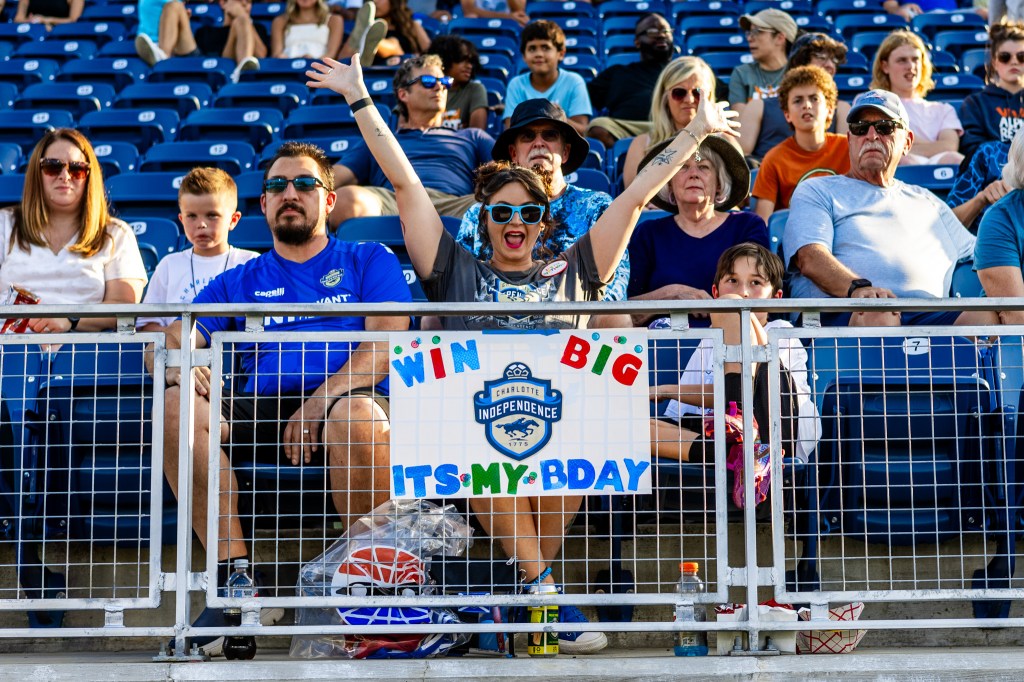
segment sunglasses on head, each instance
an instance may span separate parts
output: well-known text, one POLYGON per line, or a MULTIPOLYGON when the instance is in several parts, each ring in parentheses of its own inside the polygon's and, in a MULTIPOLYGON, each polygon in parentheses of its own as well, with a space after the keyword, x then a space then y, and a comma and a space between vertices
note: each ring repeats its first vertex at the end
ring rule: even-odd
POLYGON ((326 188, 323 182, 319 179, 313 176, 300 176, 293 178, 275 177, 269 178, 263 182, 264 191, 269 194, 274 194, 284 192, 290 182, 297 192, 312 192, 318 187, 326 188))
POLYGON ((539 223, 543 218, 545 207, 537 204, 510 205, 506 204, 484 205, 484 207, 490 215, 491 220, 498 224, 506 224, 510 222, 517 213, 523 224, 532 225, 539 223))
POLYGON ((887 136, 893 134, 897 128, 903 128, 902 124, 898 121, 887 119, 872 121, 858 121, 849 123, 849 132, 858 137, 866 135, 869 129, 873 127, 880 136, 887 136))
POLYGON ((673 100, 678 101, 683 101, 688 94, 696 101, 700 101, 700 88, 688 89, 680 87, 670 89, 670 95, 673 100))
POLYGON ((519 140, 523 142, 532 142, 536 139, 538 135, 546 142, 557 142, 561 140, 561 133, 557 129, 551 128, 546 128, 541 130, 525 129, 519 133, 519 140))
POLYGON ((1009 64, 1014 57, 1018 63, 1024 64, 1024 52, 1018 52, 1014 53, 1006 52, 1001 52, 997 54, 996 59, 1002 64, 1009 64))
POLYGON ((447 89, 453 84, 453 79, 447 76, 439 77, 432 75, 421 75, 406 82, 402 87, 407 88, 418 82, 425 88, 431 90, 438 84, 447 89))
POLYGON ((79 180, 86 178, 89 175, 90 169, 88 162, 66 162, 58 159, 48 158, 41 159, 40 165, 42 172, 49 177, 57 177, 67 168, 70 179, 79 180))

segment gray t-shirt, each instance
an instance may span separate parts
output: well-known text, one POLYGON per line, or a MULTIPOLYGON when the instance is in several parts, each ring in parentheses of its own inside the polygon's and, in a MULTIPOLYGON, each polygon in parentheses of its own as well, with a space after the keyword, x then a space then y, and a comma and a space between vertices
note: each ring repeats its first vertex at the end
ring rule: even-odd
POLYGON ((736 66, 731 73, 729 84, 729 102, 733 104, 745 103, 753 99, 765 99, 771 97, 777 97, 779 85, 785 72, 785 67, 771 71, 764 70, 757 62, 736 66))
MULTIPOLYGON (((479 260, 455 242, 446 230, 440 240, 433 271, 430 277, 421 280, 424 293, 431 302, 504 302, 601 301, 607 284, 598 275, 589 235, 585 235, 555 260, 535 261, 529 270, 517 273, 496 271, 485 261, 479 260)), ((583 315, 550 315, 539 314, 522 316, 496 316, 490 315, 441 318, 446 330, 517 329, 529 330, 542 328, 569 329, 585 327, 590 317, 583 315)))
MULTIPOLYGON (((845 176, 808 179, 798 185, 793 195, 783 241, 786 263, 790 262, 799 249, 809 244, 820 244, 832 253, 834 257, 858 276, 871 280, 875 286, 888 288, 898 297, 943 298, 948 293, 955 264, 973 253, 975 239, 941 200, 926 189, 898 181, 886 188, 845 176)), ((792 282, 792 295, 795 299, 828 297, 806 277, 797 273, 792 282)))

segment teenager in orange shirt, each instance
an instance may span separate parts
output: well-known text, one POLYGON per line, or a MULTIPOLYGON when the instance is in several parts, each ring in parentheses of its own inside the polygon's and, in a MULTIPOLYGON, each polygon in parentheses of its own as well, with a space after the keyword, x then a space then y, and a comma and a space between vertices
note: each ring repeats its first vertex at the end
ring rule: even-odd
POLYGON ((780 84, 778 101, 794 134, 766 153, 758 172, 752 194, 756 199, 755 212, 766 221, 774 211, 788 208, 791 197, 798 183, 808 178, 825 175, 846 174, 850 168, 849 152, 846 136, 827 132, 835 113, 838 95, 834 82, 827 72, 816 66, 803 66, 788 71, 780 84))

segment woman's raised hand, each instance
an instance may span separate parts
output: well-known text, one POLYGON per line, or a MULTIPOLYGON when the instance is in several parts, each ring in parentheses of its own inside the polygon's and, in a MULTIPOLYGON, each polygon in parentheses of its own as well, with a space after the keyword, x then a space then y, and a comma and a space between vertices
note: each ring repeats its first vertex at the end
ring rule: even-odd
POLYGON ((308 79, 307 86, 313 88, 327 88, 343 96, 349 101, 363 97, 367 95, 362 75, 358 52, 351 57, 351 64, 345 64, 339 61, 325 57, 321 61, 312 63, 306 74, 308 79))
POLYGON ((697 111, 691 124, 698 128, 693 132, 705 135, 721 133, 735 137, 739 137, 739 128, 738 113, 729 109, 727 102, 713 103, 702 88, 700 94, 697 111))

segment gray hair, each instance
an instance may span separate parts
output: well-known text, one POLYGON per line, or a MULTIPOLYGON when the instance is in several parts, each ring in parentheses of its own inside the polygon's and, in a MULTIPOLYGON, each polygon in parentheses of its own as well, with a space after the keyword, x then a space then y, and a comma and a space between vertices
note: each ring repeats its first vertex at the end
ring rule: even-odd
MULTIPOLYGON (((713 200, 713 204, 717 205, 725 201, 731 194, 733 178, 729 174, 724 160, 717 152, 706 145, 701 145, 699 151, 701 158, 707 160, 715 171, 717 187, 716 194, 713 200)), ((662 199, 672 204, 676 203, 670 187, 671 179, 658 194, 662 199)))
POLYGON ((1020 189, 1024 188, 1024 129, 1019 129, 1012 141, 1008 153, 1008 161, 1003 170, 1002 178, 1004 183, 1011 189, 1020 189))

